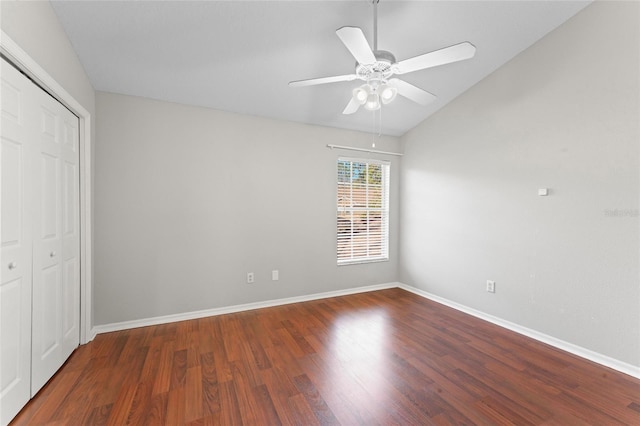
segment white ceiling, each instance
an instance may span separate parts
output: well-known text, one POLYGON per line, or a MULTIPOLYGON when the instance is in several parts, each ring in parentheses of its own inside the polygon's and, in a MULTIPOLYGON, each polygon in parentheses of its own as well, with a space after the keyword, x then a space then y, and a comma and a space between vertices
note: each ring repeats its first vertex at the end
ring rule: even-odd
MULTIPOLYGON (((139 96, 251 115, 369 132, 373 130, 373 114, 363 109, 352 115, 341 115, 358 81, 299 88, 288 88, 288 81, 354 73, 355 61, 334 32, 342 26, 360 26, 371 44, 373 32, 373 7, 370 0, 340 1, 66 1, 53 0, 52 4, 96 90, 139 96)), ((400 136, 585 7, 590 1, 413 1, 381 0, 378 9, 378 48, 391 51, 398 61, 465 41, 473 43, 477 49, 476 56, 469 60, 403 75, 403 79, 438 96, 438 100, 425 107, 400 97, 382 109, 382 134, 400 136)))

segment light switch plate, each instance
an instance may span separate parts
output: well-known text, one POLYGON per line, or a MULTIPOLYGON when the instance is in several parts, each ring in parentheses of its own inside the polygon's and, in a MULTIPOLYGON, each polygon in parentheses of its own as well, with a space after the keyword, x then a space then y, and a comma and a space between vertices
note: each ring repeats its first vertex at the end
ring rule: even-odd
POLYGON ((495 281, 489 280, 487 280, 486 283, 486 291, 491 293, 495 293, 495 281))

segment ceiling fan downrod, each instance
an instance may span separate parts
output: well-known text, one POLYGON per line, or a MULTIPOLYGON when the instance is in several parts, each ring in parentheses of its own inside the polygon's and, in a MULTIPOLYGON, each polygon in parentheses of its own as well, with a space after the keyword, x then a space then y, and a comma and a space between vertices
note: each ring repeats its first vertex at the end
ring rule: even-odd
POLYGON ((372 0, 373 6, 373 30, 374 34, 373 41, 373 50, 376 51, 377 49, 377 23, 378 19, 377 14, 377 8, 379 1, 380 0, 372 0))

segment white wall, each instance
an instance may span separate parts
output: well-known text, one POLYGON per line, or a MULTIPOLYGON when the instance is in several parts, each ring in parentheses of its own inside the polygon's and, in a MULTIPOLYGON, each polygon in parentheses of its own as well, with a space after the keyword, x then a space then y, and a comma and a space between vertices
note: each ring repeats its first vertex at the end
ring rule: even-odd
MULTIPOLYGON (((95 316, 97 325, 351 288, 395 281, 397 272, 397 214, 391 221, 391 261, 364 265, 336 266, 335 191, 336 157, 343 152, 326 148, 327 143, 366 147, 372 142, 369 134, 283 122, 127 96, 97 92, 97 112, 95 246, 95 316), (246 284, 246 272, 255 272, 255 284, 246 284), (271 269, 280 270, 280 281, 271 281, 271 269)), ((397 212, 399 159, 392 158, 391 210, 397 212)), ((377 144, 377 149, 398 150, 399 141, 395 138, 385 138, 377 144)))
POLYGON ((403 137, 405 153, 401 179, 401 246, 400 281, 417 288, 633 365, 640 366, 640 285, 639 192, 640 4, 633 2, 596 2, 403 137), (485 293, 486 279, 496 280, 496 294, 485 293), (537 188, 550 187, 550 196, 538 197, 537 188))

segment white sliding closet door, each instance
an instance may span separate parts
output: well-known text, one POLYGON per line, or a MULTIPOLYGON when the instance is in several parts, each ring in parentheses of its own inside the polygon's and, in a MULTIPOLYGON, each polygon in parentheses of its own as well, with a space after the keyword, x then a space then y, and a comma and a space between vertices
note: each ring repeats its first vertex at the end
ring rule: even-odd
POLYGON ((64 362, 79 343, 79 235, 77 221, 79 208, 78 201, 79 174, 78 163, 78 119, 62 105, 42 91, 37 104, 38 123, 37 154, 34 166, 34 209, 35 215, 33 225, 33 283, 32 350, 32 395, 38 391, 64 362))
POLYGON ((79 144, 78 119, 61 104, 2 59, 2 126, 1 130, 2 148, 1 240, 2 244, 0 303, 0 424, 6 424, 20 409, 53 375, 79 344, 80 281, 79 236, 79 144))
POLYGON ((1 242, 0 267, 0 424, 7 424, 31 396, 31 308, 32 286, 32 221, 28 216, 32 210, 32 162, 35 144, 31 143, 36 132, 28 124, 37 118, 25 105, 35 101, 33 85, 9 64, 2 60, 0 93, 1 109, 0 137, 1 141, 1 213, 0 238, 1 242))
POLYGON ((62 297, 62 333, 63 357, 65 361, 79 345, 80 341, 80 206, 79 119, 68 110, 63 107, 61 162, 61 186, 62 196, 61 200, 62 256, 62 276, 63 282, 62 297))

